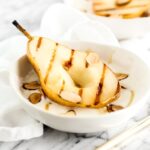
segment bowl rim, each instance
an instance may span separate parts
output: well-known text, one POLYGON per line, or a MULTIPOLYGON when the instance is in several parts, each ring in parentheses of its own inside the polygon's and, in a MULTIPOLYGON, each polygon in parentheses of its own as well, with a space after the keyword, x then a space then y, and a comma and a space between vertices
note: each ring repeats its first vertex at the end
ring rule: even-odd
MULTIPOLYGON (((123 114, 126 112, 126 113, 132 110, 138 106, 136 105, 144 104, 148 99, 149 96, 150 98, 150 87, 148 90, 144 95, 142 99, 135 103, 134 103, 128 107, 125 107, 124 109, 109 113, 98 115, 100 116, 75 116, 59 115, 52 113, 43 109, 41 109, 38 107, 37 107, 28 101, 28 99, 24 97, 20 90, 17 89, 15 85, 14 74, 16 75, 16 73, 12 70, 15 70, 14 67, 15 69, 18 63, 18 60, 26 56, 24 54, 18 58, 17 59, 11 66, 10 69, 9 79, 11 86, 14 90, 18 96, 21 100, 23 102, 32 107, 32 108, 37 110, 41 112, 41 113, 45 113, 54 117, 66 119, 68 118, 71 119, 100 119, 117 115, 118 113, 123 114)), ((87 44, 85 43, 92 44, 102 47, 113 48, 120 50, 127 51, 129 53, 130 53, 136 57, 137 57, 142 61, 144 65, 146 65, 149 70, 150 70, 150 66, 140 57, 136 54, 129 50, 121 47, 107 45, 105 44, 100 44, 95 42, 81 41, 63 41, 63 43, 78 43, 78 44, 82 43, 87 44)), ((150 71, 148 72, 150 73, 150 71)))
POLYGON ((150 20, 150 16, 146 17, 139 17, 124 19, 126 18, 117 18, 109 17, 101 16, 91 13, 86 13, 82 12, 85 14, 90 17, 94 17, 98 19, 103 19, 111 21, 119 21, 126 22, 137 21, 141 21, 150 20))

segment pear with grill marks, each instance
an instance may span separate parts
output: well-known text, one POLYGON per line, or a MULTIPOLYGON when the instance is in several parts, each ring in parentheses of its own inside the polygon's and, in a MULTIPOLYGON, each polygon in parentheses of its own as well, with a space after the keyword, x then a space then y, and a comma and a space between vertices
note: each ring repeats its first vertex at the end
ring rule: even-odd
POLYGON ((81 107, 98 108, 106 106, 109 103, 116 100, 119 96, 120 92, 120 85, 118 80, 115 74, 102 62, 97 54, 93 52, 86 52, 70 49, 49 39, 41 37, 36 37, 32 36, 28 33, 15 21, 12 23, 22 32, 27 36, 29 40, 27 44, 27 56, 29 60, 36 72, 39 78, 41 86, 47 97, 55 102, 59 103, 59 104, 71 107, 81 107))

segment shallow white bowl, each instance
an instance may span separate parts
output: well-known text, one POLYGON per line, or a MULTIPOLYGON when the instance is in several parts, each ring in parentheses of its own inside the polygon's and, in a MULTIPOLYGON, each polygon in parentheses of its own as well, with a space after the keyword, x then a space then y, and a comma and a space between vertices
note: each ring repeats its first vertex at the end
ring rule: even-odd
POLYGON ((109 46, 101 45, 95 43, 83 42, 67 42, 63 43, 71 48, 83 50, 91 49, 99 54, 103 61, 107 63, 112 55, 112 61, 113 63, 108 66, 115 68, 114 71, 119 72, 117 71, 125 72, 129 74, 129 78, 126 80, 125 84, 130 88, 135 91, 135 95, 134 102, 128 107, 122 110, 110 113, 97 115, 92 115, 88 114, 84 116, 77 115, 72 117, 70 116, 64 116, 57 114, 55 114, 39 108, 29 102, 23 95, 21 90, 22 80, 28 73, 32 67, 28 61, 26 56, 20 57, 12 67, 10 73, 10 80, 11 84, 19 98, 21 103, 23 107, 32 117, 49 126, 56 129, 63 131, 79 133, 84 133, 97 132, 106 129, 110 128, 115 127, 120 124, 125 122, 136 114, 143 106, 146 102, 150 94, 150 77, 149 79, 150 73, 149 68, 144 60, 137 56, 133 53, 127 50, 121 48, 109 46))
POLYGON ((86 13, 85 13, 88 17, 92 19, 100 22, 103 23, 111 29, 116 36, 117 38, 122 39, 126 39, 128 38, 141 36, 149 32, 150 32, 150 17, 136 18, 130 19, 126 19, 114 18, 98 16, 93 14, 92 11, 90 4, 91 6, 91 1, 81 0, 64 0, 65 3, 70 6, 83 12, 82 10, 86 10, 88 12, 86 13))

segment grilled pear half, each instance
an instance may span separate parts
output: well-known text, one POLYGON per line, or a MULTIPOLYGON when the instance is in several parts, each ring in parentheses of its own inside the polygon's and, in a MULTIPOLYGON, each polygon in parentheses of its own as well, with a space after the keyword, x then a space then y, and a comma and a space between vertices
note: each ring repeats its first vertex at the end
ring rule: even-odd
POLYGON ((74 107, 81 107, 98 108, 106 106, 109 103, 116 100, 119 96, 120 92, 120 86, 118 78, 116 76, 108 66, 102 62, 97 54, 93 52, 89 52, 81 51, 70 49, 47 38, 32 36, 28 33, 14 20, 13 24, 28 37, 27 50, 27 56, 31 64, 36 72, 38 76, 43 90, 47 97, 55 102, 65 106, 74 107))

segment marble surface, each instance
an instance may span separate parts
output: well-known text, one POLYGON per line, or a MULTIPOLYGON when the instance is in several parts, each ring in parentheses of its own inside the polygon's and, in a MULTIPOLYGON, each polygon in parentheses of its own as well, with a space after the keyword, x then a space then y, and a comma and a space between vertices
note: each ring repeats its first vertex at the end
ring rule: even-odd
MULTIPOLYGON (((61 132, 47 127, 46 126, 44 127, 45 131, 43 136, 38 138, 32 139, 25 141, 25 140, 13 142, 0 142, 0 150, 56 150, 80 150, 84 149, 89 150, 94 150, 96 146, 97 146, 107 141, 113 137, 114 136, 144 117, 150 115, 150 104, 147 104, 139 114, 132 119, 126 124, 116 129, 111 129, 107 131, 102 131, 98 133, 92 134, 77 134, 61 132)), ((40 20, 45 10, 53 3, 57 2, 61 2, 61 0, 35 0, 37 1, 31 0, 0 0, 0 41, 4 40, 12 36, 19 34, 14 28, 11 24, 11 21, 15 19, 19 20, 29 31, 33 31, 38 29, 40 25, 40 20)), ((120 148, 123 150, 150 150, 150 128, 146 129, 136 136, 134 140, 128 144, 120 148)))

